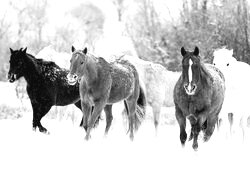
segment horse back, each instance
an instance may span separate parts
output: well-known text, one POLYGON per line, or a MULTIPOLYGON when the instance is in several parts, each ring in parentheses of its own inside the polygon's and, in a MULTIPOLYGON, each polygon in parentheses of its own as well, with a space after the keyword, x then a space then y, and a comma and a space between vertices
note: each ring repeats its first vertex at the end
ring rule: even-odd
POLYGON ((113 103, 120 100, 121 99, 125 99, 129 97, 134 90, 136 85, 138 85, 139 88, 139 76, 134 65, 133 65, 127 61, 123 60, 119 60, 112 63, 111 64, 111 69, 112 67, 111 74, 112 82, 109 99, 110 103, 113 103))

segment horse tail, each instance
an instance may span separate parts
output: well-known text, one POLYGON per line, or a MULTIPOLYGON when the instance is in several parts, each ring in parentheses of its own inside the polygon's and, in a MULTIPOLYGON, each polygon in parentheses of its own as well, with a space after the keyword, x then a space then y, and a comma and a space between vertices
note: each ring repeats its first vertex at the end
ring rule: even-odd
POLYGON ((146 113, 146 106, 147 104, 145 91, 142 85, 140 83, 140 89, 139 96, 137 100, 137 103, 135 116, 135 120, 134 124, 135 130, 138 130, 139 126, 140 126, 143 119, 145 119, 146 113))

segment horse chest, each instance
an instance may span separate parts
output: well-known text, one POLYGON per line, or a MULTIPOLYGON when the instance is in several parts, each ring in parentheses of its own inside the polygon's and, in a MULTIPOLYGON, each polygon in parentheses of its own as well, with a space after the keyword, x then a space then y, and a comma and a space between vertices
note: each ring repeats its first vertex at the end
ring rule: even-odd
POLYGON ((180 106, 185 116, 187 116, 191 114, 192 114, 196 115, 205 110, 205 108, 209 106, 210 103, 209 102, 207 99, 201 98, 202 99, 190 97, 188 98, 187 98, 182 102, 185 102, 180 105, 182 106, 180 106))

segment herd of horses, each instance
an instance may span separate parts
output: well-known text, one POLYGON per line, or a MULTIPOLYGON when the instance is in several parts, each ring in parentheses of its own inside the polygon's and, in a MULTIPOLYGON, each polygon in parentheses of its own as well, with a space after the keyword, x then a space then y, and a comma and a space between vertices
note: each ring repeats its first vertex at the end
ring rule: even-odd
MULTIPOLYGON (((80 125, 86 132, 85 140, 89 140, 91 131, 99 120, 101 112, 104 110, 106 117, 106 124, 105 133, 107 134, 113 121, 112 108, 112 104, 122 101, 124 102, 125 112, 129 126, 128 132, 132 141, 134 134, 139 128, 146 114, 146 106, 149 105, 153 108, 154 122, 156 130, 159 123, 160 114, 162 106, 175 106, 175 116, 180 128, 180 140, 183 147, 187 139, 186 126, 186 120, 190 121, 191 129, 189 140, 193 140, 193 149, 198 149, 198 137, 201 130, 204 134, 202 139, 207 142, 213 134, 216 124, 219 126, 221 121, 225 123, 224 115, 228 116, 231 132, 233 124, 237 124, 236 117, 241 116, 248 117, 247 108, 240 112, 236 110, 241 108, 236 108, 239 104, 229 108, 224 107, 225 101, 228 104, 233 104, 232 93, 241 93, 236 91, 245 88, 238 84, 230 83, 230 77, 232 70, 228 69, 229 65, 233 69, 237 65, 230 65, 240 63, 232 57, 232 51, 225 49, 221 49, 214 52, 214 64, 209 64, 203 63, 199 53, 199 48, 197 47, 192 51, 186 51, 183 46, 181 49, 182 61, 182 72, 174 72, 168 71, 161 65, 143 60, 136 57, 126 55, 118 56, 111 63, 103 58, 94 56, 88 52, 87 48, 81 49, 76 49, 72 46, 71 51, 70 66, 68 70, 60 67, 54 62, 38 58, 26 52, 28 48, 16 50, 10 49, 10 68, 8 74, 9 82, 14 82, 23 76, 27 83, 27 93, 31 102, 33 113, 33 129, 38 128, 40 132, 49 133, 46 128, 42 126, 41 121, 42 117, 46 115, 52 106, 64 106, 73 104, 82 111, 83 116, 80 125)), ((241 103, 249 97, 244 96, 237 102, 241 103)), ((248 72, 250 73, 250 66, 245 63, 241 66, 249 66, 248 72)), ((240 117, 241 121, 247 122, 246 118, 240 117)))

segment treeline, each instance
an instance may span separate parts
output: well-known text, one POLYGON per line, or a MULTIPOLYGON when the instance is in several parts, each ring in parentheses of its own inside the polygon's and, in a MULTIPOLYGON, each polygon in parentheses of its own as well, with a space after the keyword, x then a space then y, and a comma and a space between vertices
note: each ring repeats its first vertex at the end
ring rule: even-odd
POLYGON ((145 59, 151 60, 162 64, 170 70, 180 70, 180 49, 183 45, 191 50, 197 45, 201 50, 201 55, 204 61, 211 62, 214 49, 224 46, 234 50, 234 56, 240 61, 250 63, 249 34, 249 3, 245 0, 182 0, 182 5, 179 19, 162 22, 159 17, 152 1, 148 0, 138 0, 137 2, 140 7, 138 12, 132 23, 133 23, 132 30, 130 27, 130 34, 136 46, 138 54, 145 59))
MULTIPOLYGON (((234 50, 234 56, 240 61, 250 63, 249 34, 249 3, 245 0, 182 0, 179 19, 172 18, 170 12, 167 18, 162 18, 156 8, 153 0, 138 0, 134 1, 118 0, 110 0, 115 6, 117 13, 117 20, 126 24, 126 32, 131 38, 138 55, 144 59, 160 63, 164 65, 167 69, 175 71, 180 70, 180 64, 181 58, 179 49, 183 46, 190 50, 197 46, 200 48, 203 61, 211 62, 214 49, 224 46, 234 50), (132 4, 136 11, 133 15, 129 15, 128 2, 132 4)), ((80 41, 87 43, 94 48, 94 43, 102 33, 105 17, 101 9, 90 2, 84 2, 69 10, 65 14, 63 18, 63 23, 54 27, 52 35, 48 33, 51 29, 49 29, 49 25, 53 24, 49 18, 48 14, 50 5, 48 0, 31 1, 19 0, 11 0, 7 6, 6 12, 0 13, 0 54, 0 80, 6 80, 6 74, 8 69, 9 53, 9 47, 18 48, 28 46, 30 51, 36 54, 45 46, 52 44, 56 44, 57 51, 64 51, 69 52, 69 48, 78 36, 83 38, 80 41)), ((166 12, 170 11, 167 6, 166 12)))
POLYGON ((10 0, 6 6, 6 11, 0 14, 0 55, 0 81, 6 81, 6 76, 8 69, 8 63, 10 54, 9 47, 16 49, 23 47, 28 47, 28 51, 36 55, 43 47, 53 44, 56 51, 70 52, 70 47, 78 37, 83 37, 78 41, 84 41, 91 45, 91 44, 102 32, 104 20, 104 15, 101 10, 90 2, 85 2, 65 11, 58 19, 50 19, 51 13, 57 17, 57 12, 51 12, 50 10, 52 1, 44 0, 35 0, 31 1, 27 0, 10 0))

